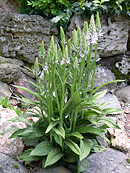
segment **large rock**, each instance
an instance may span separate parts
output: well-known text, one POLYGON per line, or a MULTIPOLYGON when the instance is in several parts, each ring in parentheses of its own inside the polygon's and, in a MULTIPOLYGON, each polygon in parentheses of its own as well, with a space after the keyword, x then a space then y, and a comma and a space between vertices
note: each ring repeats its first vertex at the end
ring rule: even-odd
MULTIPOLYGON (((100 56, 103 57, 113 56, 115 55, 124 53, 127 49, 128 33, 129 29, 128 24, 128 17, 124 15, 120 15, 116 17, 112 16, 109 14, 104 14, 106 15, 102 15, 101 19, 102 29, 102 33, 104 33, 103 38, 102 36, 99 40, 98 48, 99 52, 101 52, 100 56)), ((79 25, 82 29, 84 21, 88 21, 89 23, 89 19, 87 18, 86 17, 83 21, 81 18, 80 14, 75 14, 72 18, 70 22, 70 24, 67 31, 67 34, 71 39, 73 34, 73 29, 77 29, 77 28, 79 25)))
POLYGON ((27 169, 18 162, 13 159, 9 156, 2 153, 0 153, 0 173, 26 173, 27 171, 27 169))
POLYGON ((126 102, 130 103, 130 86, 128 86, 123 88, 122 88, 115 92, 115 95, 122 100, 126 101, 126 102))
POLYGON ((34 63, 35 60, 38 56, 42 41, 44 41, 46 49, 49 45, 50 43, 51 36, 54 35, 54 38, 58 33, 58 32, 56 28, 52 29, 50 29, 52 24, 51 24, 49 20, 47 20, 42 17, 37 15, 33 15, 17 14, 2 14, 0 17, 0 55, 4 56, 5 57, 11 57, 32 63, 34 63))
MULTIPOLYGON (((21 138, 17 139, 14 138, 8 139, 11 135, 14 132, 8 132, 8 133, 4 135, 0 135, 0 152, 6 154, 7 154, 16 159, 16 157, 20 155, 22 153, 23 149, 24 146, 21 138)), ((18 122, 13 123, 13 122, 7 120, 11 120, 10 119, 18 116, 15 112, 14 110, 10 110, 9 108, 2 108, 2 106, 0 106, 0 134, 7 130, 8 130, 12 127, 18 128, 22 128, 21 129, 26 127, 26 125, 24 123, 18 122)))
POLYGON ((0 0, 0 14, 7 13, 5 12, 12 13, 19 13, 18 6, 18 0, 0 0))
MULTIPOLYGON (((96 88, 108 82, 116 80, 115 79, 115 78, 114 74, 111 72, 112 71, 104 67, 100 66, 98 67, 97 67, 95 71, 95 75, 94 88, 96 88)), ((112 83, 110 84, 109 84, 105 86, 103 86, 100 90, 108 89, 108 91, 110 91, 115 88, 116 88, 116 83, 112 83)))
POLYGON ((5 57, 0 56, 0 80, 7 83, 10 83, 14 80, 20 77, 21 68, 19 68, 25 64, 21 61, 16 59, 7 58, 3 58, 5 57))
POLYGON ((106 149, 108 150, 101 152, 103 153, 97 153, 93 154, 88 157, 88 168, 83 172, 86 173, 129 173, 130 171, 130 165, 127 163, 126 158, 127 160, 127 156, 123 153, 119 151, 112 149, 106 149))

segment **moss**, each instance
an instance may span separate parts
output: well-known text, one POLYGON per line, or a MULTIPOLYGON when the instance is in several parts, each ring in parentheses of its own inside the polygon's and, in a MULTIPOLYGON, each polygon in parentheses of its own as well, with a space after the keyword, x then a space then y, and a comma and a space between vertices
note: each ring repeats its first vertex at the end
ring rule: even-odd
POLYGON ((128 81, 130 77, 129 73, 128 75, 124 74, 121 73, 118 68, 116 68, 111 71, 114 73, 114 74, 117 80, 118 79, 124 80, 128 81))
POLYGON ((19 169, 19 165, 18 164, 14 164, 14 167, 17 169, 19 169))

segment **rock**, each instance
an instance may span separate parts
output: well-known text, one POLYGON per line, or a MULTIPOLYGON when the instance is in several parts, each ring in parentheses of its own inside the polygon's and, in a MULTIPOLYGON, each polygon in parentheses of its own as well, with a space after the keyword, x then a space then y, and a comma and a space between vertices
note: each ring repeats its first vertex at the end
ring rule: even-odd
POLYGON ((49 47, 51 36, 53 35, 55 39, 58 33, 58 31, 56 27, 52 29, 50 29, 52 24, 51 25, 50 20, 47 20, 43 18, 44 17, 38 15, 34 15, 16 14, 6 14, 8 13, 0 15, 0 29, 1 27, 0 34, 0 55, 1 55, 5 57, 11 57, 25 61, 26 61, 32 64, 35 62, 36 57, 38 57, 38 56, 42 41, 44 41, 45 47, 45 48, 49 47))
MULTIPOLYGON (((127 16, 120 14, 120 15, 116 17, 112 16, 109 14, 103 14, 101 18, 102 29, 102 33, 104 33, 103 37, 99 38, 98 51, 99 52, 101 52, 100 57, 105 57, 112 56, 125 53, 126 49, 127 51, 128 32, 129 31, 128 22, 129 21, 127 16)), ((82 29, 84 21, 88 21, 89 23, 89 19, 86 17, 83 21, 81 18, 80 14, 76 14, 71 18, 70 23, 70 24, 67 30, 67 34, 71 39, 73 34, 73 29, 77 29, 77 28, 79 25, 82 29)))
POLYGON ((111 146, 116 149, 119 149, 121 151, 130 153, 130 140, 127 135, 125 128, 125 122, 121 121, 118 121, 117 124, 121 129, 108 128, 108 130, 111 136, 111 146))
MULTIPOLYGON (((21 72, 21 77, 13 81, 13 82, 15 85, 24 87, 34 92, 36 92, 36 87, 28 81, 30 80, 33 81, 35 84, 35 80, 34 80, 22 73, 21 72)), ((35 100, 37 98, 35 96, 29 93, 18 88, 15 88, 14 90, 15 94, 18 94, 19 96, 19 94, 24 97, 31 100, 35 100)))
POLYGON ((9 156, 5 154, 1 153, 0 154, 0 172, 3 173, 26 173, 27 171, 27 169, 18 162, 13 159, 9 156))
POLYGON ((130 102, 130 86, 128 86, 123 88, 122 88, 115 92, 115 95, 122 100, 126 100, 129 104, 130 102))
POLYGON ((121 106, 120 103, 115 95, 110 93, 107 93, 106 95, 99 100, 97 102, 101 104, 105 102, 114 101, 105 107, 106 108, 120 108, 121 110, 121 106))
POLYGON ((40 169, 34 173, 71 173, 69 170, 61 166, 56 168, 50 169, 40 169))
POLYGON ((122 61, 116 63, 116 67, 119 69, 122 74, 128 75, 130 72, 130 58, 123 57, 122 61))
POLYGON ((10 98, 11 94, 12 94, 9 90, 9 88, 7 84, 0 81, 0 97, 1 95, 4 99, 6 97, 10 98))
POLYGON ((103 153, 96 153, 89 156, 88 157, 88 168, 82 173, 129 173, 130 171, 130 164, 128 164, 126 160, 127 158, 127 156, 123 153, 119 151, 109 148, 110 149, 106 149, 108 150, 101 152, 103 153))
POLYGON ((19 13, 18 6, 18 0, 1 0, 0 3, 0 14, 7 13, 7 12, 10 13, 19 13))
MULTIPOLYGON (((21 138, 17 139, 14 138, 8 139, 14 131, 12 132, 8 132, 8 133, 4 135, 0 135, 0 152, 6 154, 7 154, 16 159, 17 155, 18 157, 22 152, 24 146, 21 138)), ((14 110, 10 110, 9 108, 2 108, 1 104, 0 106, 0 134, 7 130, 8 130, 12 127, 21 128, 21 129, 26 127, 27 126, 23 123, 19 122, 12 123, 14 122, 8 121, 6 120, 10 120, 10 119, 18 116, 15 112, 14 110)))
POLYGON ((129 114, 126 114, 126 122, 125 126, 126 132, 129 138, 130 136, 130 111, 129 114))
MULTIPOLYGON (((116 80, 115 79, 115 77, 113 73, 108 69, 104 67, 100 66, 98 67, 97 67, 95 71, 95 75, 94 88, 98 88, 97 87, 102 85, 108 82, 116 80)), ((110 91, 114 88, 116 87, 116 83, 113 83, 109 84, 103 87, 99 90, 98 91, 106 89, 108 89, 108 91, 110 91)))

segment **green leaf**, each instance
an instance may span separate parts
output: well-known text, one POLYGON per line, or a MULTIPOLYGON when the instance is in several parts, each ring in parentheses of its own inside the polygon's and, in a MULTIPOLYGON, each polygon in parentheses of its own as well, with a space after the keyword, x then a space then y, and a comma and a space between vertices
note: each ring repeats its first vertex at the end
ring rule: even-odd
POLYGON ((60 22, 60 20, 63 16, 64 15, 59 15, 55 17, 51 20, 51 23, 58 23, 59 20, 60 22))
POLYGON ((106 115, 111 114, 117 114, 124 113, 124 110, 123 110, 119 108, 105 108, 107 109, 103 109, 103 110, 106 115))
POLYGON ((31 161, 29 162, 39 160, 43 157, 35 156, 30 156, 30 154, 33 149, 33 148, 27 150, 19 156, 20 161, 21 160, 28 161, 31 161))
POLYGON ((79 105, 81 102, 81 96, 80 91, 76 91, 74 95, 74 97, 72 101, 72 105, 79 105))
POLYGON ((19 134, 18 135, 19 137, 23 137, 24 138, 25 137, 26 139, 26 137, 30 138, 34 138, 44 136, 44 131, 43 130, 38 128, 39 127, 31 127, 29 128, 28 128, 19 134))
POLYGON ((82 141, 84 140, 80 140, 80 151, 81 149, 80 161, 81 161, 86 158, 89 154, 91 150, 91 147, 88 141, 86 140, 82 141))
POLYGON ((53 136, 57 144, 58 143, 62 148, 62 137, 58 135, 55 133, 53 133, 53 136))
POLYGON ((98 99, 97 100, 105 96, 107 92, 107 89, 100 92, 96 92, 98 93, 94 94, 95 95, 91 97, 94 99, 98 99))
POLYGON ((81 127, 76 130, 82 133, 90 133, 98 135, 102 137, 103 136, 99 129, 93 127, 87 126, 83 126, 85 127, 81 127))
POLYGON ((31 126, 33 123, 32 121, 21 116, 16 117, 12 118, 9 120, 7 121, 18 122, 22 122, 26 123, 26 124, 31 126))
POLYGON ((47 128, 45 132, 46 133, 48 133, 52 128, 58 124, 58 122, 51 122, 47 128))
POLYGON ((29 128, 27 127, 28 128, 20 129, 18 130, 13 133, 9 138, 9 139, 14 138, 19 138, 19 136, 18 135, 23 132, 27 130, 29 128))
POLYGON ((78 167, 78 172, 82 172, 86 170, 88 166, 88 162, 87 158, 83 159, 82 161, 78 160, 77 169, 78 167))
POLYGON ((65 141, 65 143, 72 151, 78 155, 82 154, 81 153, 79 146, 74 142, 70 139, 67 141, 65 141))
POLYGON ((15 127, 11 127, 10 129, 5 131, 0 134, 1 135, 7 134, 7 133, 11 131, 17 130, 19 129, 15 127))
POLYGON ((57 128, 53 128, 53 131, 57 134, 61 136, 65 139, 65 131, 63 127, 64 126, 59 125, 57 128))
POLYGON ((48 154, 44 168, 45 167, 46 167, 55 163, 64 155, 60 152, 60 150, 56 148, 56 149, 53 150, 48 154))
POLYGON ((77 137, 77 138, 81 139, 85 138, 78 132, 72 132, 71 134, 67 134, 66 137, 73 136, 77 137))
POLYGON ((35 147, 36 148, 32 150, 30 154, 30 156, 43 156, 48 155, 50 151, 54 149, 54 147, 52 143, 48 141, 44 141, 40 143, 35 147))
POLYGON ((79 157, 78 155, 74 153, 71 149, 67 148, 69 149, 65 150, 65 155, 63 159, 65 162, 72 163, 77 161, 79 157))
POLYGON ((120 128, 114 121, 111 117, 104 117, 100 118, 101 119, 97 122, 101 123, 104 123, 109 127, 120 129, 120 128))

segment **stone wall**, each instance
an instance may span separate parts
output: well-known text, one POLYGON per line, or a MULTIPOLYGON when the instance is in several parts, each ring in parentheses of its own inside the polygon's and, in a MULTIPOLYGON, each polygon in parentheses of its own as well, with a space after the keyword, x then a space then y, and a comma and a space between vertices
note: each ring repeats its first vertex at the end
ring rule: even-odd
POLYGON ((9 14, 8 13, 0 15, 0 55, 4 57, 9 57, 19 59, 26 61, 30 63, 34 63, 36 57, 38 57, 39 50, 42 42, 43 40, 45 44, 45 47, 49 47, 50 41, 52 35, 57 36, 58 32, 56 28, 52 29, 53 30, 50 29, 52 24, 51 23, 40 16, 32 15, 31 16, 22 14, 9 14))
MULTIPOLYGON (((129 21, 127 16, 123 15, 120 15, 116 17, 114 17, 109 14, 106 14, 101 17, 102 31, 102 33, 104 33, 103 37, 99 39, 98 50, 100 54, 101 51, 100 57, 104 57, 113 56, 120 54, 124 54, 127 49, 128 36, 129 26, 128 21, 129 21)), ((81 19, 80 14, 75 14, 72 18, 69 26, 68 29, 67 35, 71 38, 72 38, 72 35, 73 29, 77 29, 77 28, 79 25, 82 29, 84 21, 89 21, 88 17, 83 20, 81 19)))
POLYGON ((18 6, 18 1, 20 0, 0 0, 0 14, 7 13, 19 13, 18 6))

